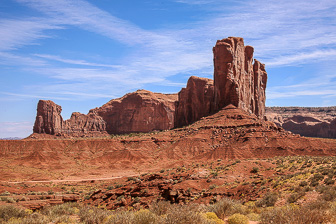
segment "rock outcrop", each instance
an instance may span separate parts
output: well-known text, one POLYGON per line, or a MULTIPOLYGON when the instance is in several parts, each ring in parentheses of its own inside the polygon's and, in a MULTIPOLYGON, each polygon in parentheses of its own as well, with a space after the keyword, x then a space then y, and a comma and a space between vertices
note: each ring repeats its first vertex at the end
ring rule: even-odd
POLYGON ((93 136, 97 133, 121 134, 135 132, 147 132, 155 130, 166 130, 176 127, 181 127, 192 123, 203 117, 217 112, 225 106, 232 105, 256 116, 263 119, 265 111, 265 91, 267 79, 267 74, 265 70, 265 65, 256 60, 253 61, 253 55, 254 49, 250 46, 244 46, 243 38, 235 37, 230 37, 222 40, 218 40, 213 50, 214 58, 214 80, 192 76, 188 81, 186 88, 183 88, 178 94, 167 94, 155 93, 145 90, 139 90, 117 99, 113 99, 101 107, 93 109, 87 114, 73 113, 69 120, 63 121, 61 114, 61 107, 55 104, 51 101, 40 101, 38 107, 36 121, 34 127, 34 133, 43 133, 52 135, 71 136, 93 136))
POLYGON ((177 94, 167 94, 155 93, 145 90, 139 90, 135 92, 127 94, 120 98, 112 100, 107 103, 100 108, 96 108, 90 111, 100 115, 106 123, 106 131, 111 134, 115 134, 135 132, 147 132, 155 130, 167 130, 173 128, 174 122, 175 101, 177 100, 177 94))
POLYGON ((61 114, 62 109, 61 106, 60 106, 49 100, 41 100, 38 102, 37 109, 37 114, 33 130, 34 133, 43 133, 53 135, 60 133, 62 129, 63 121, 61 114))
POLYGON ((175 121, 175 127, 181 127, 191 123, 198 120, 202 117, 209 115, 211 112, 214 91, 213 80, 205 78, 201 78, 192 76, 188 80, 186 88, 182 88, 182 89, 178 94, 178 101, 176 102, 175 121))
POLYGON ((187 87, 180 90, 175 115, 175 127, 180 127, 194 122, 198 120, 203 116, 207 116, 218 111, 222 108, 231 104, 263 119, 265 112, 265 101, 266 99, 265 92, 267 80, 267 74, 265 70, 265 65, 256 60, 253 61, 253 55, 254 49, 250 46, 244 46, 243 38, 234 37, 230 37, 222 40, 218 40, 213 50, 214 58, 214 80, 191 77, 188 82, 187 87))
POLYGON ((64 121, 61 115, 62 107, 51 101, 40 100, 38 104, 36 120, 33 130, 34 133, 45 134, 67 137, 96 137, 105 136, 108 134, 116 134, 136 132, 147 132, 155 130, 165 130, 173 128, 174 122, 175 103, 177 99, 177 94, 167 94, 155 93, 144 90, 139 90, 135 92, 127 94, 120 98, 112 100, 101 107, 90 110, 87 115, 76 112, 72 113, 71 118, 64 121))
POLYGON ((263 118, 265 111, 265 93, 267 78, 267 74, 265 70, 265 66, 258 61, 253 62, 253 55, 254 49, 250 46, 244 46, 243 38, 234 37, 230 37, 222 40, 218 40, 213 50, 214 58, 214 112, 226 106, 231 104, 246 111, 257 115, 258 117, 263 118))
POLYGON ((267 120, 271 121, 288 131, 308 137, 336 138, 336 107, 266 107, 266 114, 267 120))
POLYGON ((106 122, 99 116, 91 112, 87 115, 76 112, 72 114, 70 119, 64 121, 61 115, 62 107, 49 100, 40 100, 38 103, 36 120, 33 129, 34 133, 54 135, 59 136, 70 137, 97 137, 106 135, 106 122))

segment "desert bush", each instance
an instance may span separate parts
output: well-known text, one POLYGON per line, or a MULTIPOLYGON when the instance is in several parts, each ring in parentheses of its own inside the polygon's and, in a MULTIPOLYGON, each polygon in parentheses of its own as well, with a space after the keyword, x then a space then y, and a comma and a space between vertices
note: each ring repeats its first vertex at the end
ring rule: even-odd
POLYGON ((287 198, 287 202, 289 203, 293 203, 298 202, 296 201, 305 195, 305 192, 301 191, 299 192, 297 192, 292 194, 287 198))
POLYGON ((86 224, 90 224, 103 223, 103 221, 108 219, 108 218, 112 213, 109 211, 94 207, 82 207, 79 212, 80 221, 86 223, 86 224))
POLYGON ((319 188, 319 192, 321 193, 320 199, 327 201, 333 201, 336 197, 336 188, 334 187, 327 186, 319 188))
POLYGON ((263 198, 259 201, 256 202, 256 206, 261 207, 267 207, 274 206, 274 205, 276 202, 278 198, 278 194, 275 192, 270 192, 266 194, 265 194, 263 198))
POLYGON ((289 223, 289 218, 288 216, 292 210, 292 208, 290 207, 287 207, 283 208, 277 208, 267 209, 262 212, 260 218, 260 224, 278 223, 285 224, 289 223))
POLYGON ((21 218, 27 216, 27 214, 23 209, 16 207, 12 205, 3 205, 1 206, 0 207, 0 222, 3 221, 7 221, 11 219, 12 218, 21 218))
POLYGON ((224 224, 224 221, 218 218, 216 214, 213 212, 206 212, 204 215, 206 219, 211 221, 215 223, 213 224, 224 224))
POLYGON ((158 201, 160 202, 155 202, 151 205, 150 210, 151 211, 155 214, 159 216, 161 216, 167 214, 169 210, 170 210, 173 205, 168 201, 158 201))
POLYGON ((74 215, 78 213, 79 213, 79 205, 76 203, 66 203, 59 205, 49 206, 41 210, 41 214, 45 215, 46 216, 54 223, 62 223, 60 222, 68 223, 72 222, 70 215, 74 215))
POLYGON ((334 181, 333 179, 328 177, 328 178, 325 179, 324 182, 326 185, 333 185, 335 183, 335 179, 334 181))
POLYGON ((285 224, 305 224, 309 223, 314 224, 330 223, 333 219, 333 215, 326 208, 326 203, 323 203, 319 202, 316 204, 309 204, 305 206, 298 208, 300 207, 287 206, 287 207, 268 209, 261 213, 261 220, 260 224, 278 223, 285 224))
POLYGON ((150 211, 146 209, 144 210, 142 209, 136 212, 135 213, 133 217, 133 223, 142 224, 153 224, 157 223, 160 217, 156 216, 155 214, 150 211))
POLYGON ((172 206, 171 208, 165 216, 163 222, 163 223, 168 224, 186 224, 184 223, 193 224, 207 224, 214 223, 209 220, 206 219, 202 214, 203 210, 201 206, 193 204, 191 205, 187 205, 182 206, 178 205, 172 206))
POLYGON ((223 219, 226 217, 235 213, 242 213, 242 204, 237 201, 232 200, 228 198, 223 198, 221 200, 210 206, 209 205, 209 210, 210 212, 214 212, 219 218, 223 219))
POLYGON ((117 211, 119 212, 114 212, 113 214, 109 215, 104 218, 102 223, 107 224, 133 224, 133 212, 121 211, 117 211))
POLYGON ((15 198, 2 196, 1 198, 0 196, 0 201, 4 201, 8 203, 14 203, 17 202, 13 199, 15 198))
POLYGON ((305 181, 301 181, 299 185, 300 187, 304 187, 308 185, 309 184, 305 181))
POLYGON ((228 218, 228 221, 227 219, 228 224, 247 224, 249 223, 249 219, 244 215, 237 213, 232 215, 228 218))
POLYGON ((249 220, 254 221, 260 221, 260 215, 256 213, 250 213, 245 216, 247 216, 249 220))
POLYGON ((258 173, 259 172, 259 168, 257 167, 253 167, 250 172, 251 173, 258 173))
MULTIPOLYGON (((36 212, 30 215, 25 217, 18 220, 20 222, 17 222, 15 223, 25 224, 47 224, 51 223, 48 217, 36 212)), ((10 221, 6 223, 12 223, 14 224, 15 222, 11 222, 10 221)))

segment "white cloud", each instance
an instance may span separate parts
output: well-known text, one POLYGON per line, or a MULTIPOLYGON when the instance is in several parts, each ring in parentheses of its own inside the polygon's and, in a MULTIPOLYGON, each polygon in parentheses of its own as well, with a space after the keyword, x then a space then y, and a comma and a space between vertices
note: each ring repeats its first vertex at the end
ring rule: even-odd
POLYGON ((23 138, 27 137, 32 133, 33 123, 25 121, 21 122, 0 122, 0 134, 1 138, 16 137, 23 138))
POLYGON ((275 67, 285 65, 293 65, 306 64, 308 60, 309 61, 313 59, 316 60, 335 60, 336 54, 336 49, 332 49, 328 50, 318 50, 318 51, 302 53, 294 55, 276 57, 272 60, 274 61, 268 61, 270 62, 265 61, 266 65, 270 67, 275 67))
POLYGON ((115 65, 96 63, 88 62, 84 60, 70 59, 63 58, 59 56, 55 55, 43 54, 34 54, 34 56, 53 61, 56 61, 68 64, 75 65, 80 65, 96 67, 103 67, 118 68, 123 67, 119 65, 115 65))
POLYGON ((44 31, 47 30, 61 29, 61 27, 55 24, 53 20, 47 19, 42 20, 37 18, 31 18, 27 19, 21 20, 0 19, 0 28, 1 32, 0 39, 0 52, 3 51, 14 50, 28 44, 38 44, 36 40, 49 37, 44 31))
POLYGON ((122 90, 127 91, 133 88, 141 88, 143 84, 156 83, 160 84, 169 83, 166 79, 177 74, 212 74, 212 54, 211 49, 216 40, 230 36, 241 36, 245 38, 245 43, 255 47, 255 56, 267 66, 277 67, 287 65, 306 64, 320 60, 329 60, 335 56, 336 35, 335 31, 335 25, 330 18, 334 18, 336 5, 334 1, 323 0, 318 2, 300 1, 266 1, 262 0, 252 1, 232 1, 224 7, 220 7, 222 1, 198 1, 178 0, 179 2, 189 4, 207 4, 207 10, 213 10, 213 14, 191 24, 188 29, 182 30, 175 29, 145 30, 134 24, 116 17, 101 9, 83 0, 66 1, 16 0, 44 13, 43 19, 29 19, 27 23, 5 20, 5 25, 9 30, 2 39, 3 49, 16 49, 23 45, 35 43, 39 39, 49 37, 44 31, 51 29, 68 28, 74 26, 101 35, 131 46, 133 50, 121 64, 113 65, 98 63, 80 59, 70 59, 63 55, 37 54, 26 57, 26 61, 34 60, 33 66, 40 64, 39 68, 34 67, 29 70, 52 78, 58 82, 51 84, 47 84, 39 90, 39 95, 55 92, 72 95, 77 91, 85 98, 90 95, 98 97, 106 95, 119 95, 122 90), (12 39, 15 33, 16 28, 23 38, 12 39), (228 11, 227 7, 233 2, 238 4, 234 4, 228 11), (61 66, 52 63, 61 62, 66 64, 61 66), (14 23, 15 30, 10 22, 14 23), (82 68, 73 68, 80 65, 82 68))

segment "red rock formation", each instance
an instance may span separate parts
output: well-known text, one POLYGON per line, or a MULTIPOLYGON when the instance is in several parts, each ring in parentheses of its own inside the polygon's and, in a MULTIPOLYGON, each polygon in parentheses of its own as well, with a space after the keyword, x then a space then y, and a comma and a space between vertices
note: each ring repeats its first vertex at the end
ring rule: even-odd
POLYGON ((187 87, 180 90, 175 115, 175 127, 180 127, 194 122, 201 118, 217 111, 226 106, 231 104, 248 112, 256 115, 260 118, 264 118, 265 108, 265 93, 267 78, 267 74, 265 70, 265 65, 256 60, 253 65, 253 47, 249 46, 244 46, 243 38, 230 37, 225 39, 217 41, 216 45, 213 49, 214 59, 214 82, 208 79, 203 79, 195 77, 191 77, 188 82, 187 87))
POLYGON ((37 110, 37 114, 33 130, 34 133, 42 133, 54 135, 60 133, 62 128, 63 122, 63 120, 61 115, 62 107, 49 100, 40 100, 38 103, 37 110))
POLYGON ((265 66, 256 60, 253 65, 253 48, 250 46, 244 46, 244 42, 242 38, 234 37, 230 37, 225 39, 217 41, 216 45, 213 49, 214 57, 214 81, 203 78, 198 78, 193 76, 188 80, 187 87, 182 89, 179 93, 177 102, 177 94, 168 94, 154 93, 144 90, 139 90, 133 93, 130 93, 120 98, 112 100, 99 108, 92 109, 88 115, 74 113, 68 121, 63 121, 60 115, 61 107, 50 101, 41 101, 41 108, 39 109, 34 128, 34 133, 43 133, 55 135, 81 136, 89 132, 95 133, 106 131, 111 134, 115 134, 137 132, 147 132, 155 130, 165 130, 190 124, 198 120, 202 117, 207 116, 218 111, 222 108, 231 104, 248 112, 256 115, 260 118, 264 118, 265 104, 265 91, 267 79, 267 74, 265 70, 265 66))
POLYGON ((187 87, 182 89, 178 94, 178 101, 176 101, 175 122, 175 127, 181 127, 188 124, 192 123, 200 119, 201 117, 209 115, 211 111, 211 104, 213 100, 213 80, 205 78, 201 78, 193 76, 191 76, 187 83, 187 87))
POLYGON ((256 60, 253 66, 253 47, 249 46, 244 46, 243 38, 234 37, 230 37, 219 41, 218 41, 213 49, 214 57, 214 111, 216 111, 230 104, 231 104, 248 112, 256 114, 258 117, 263 118, 265 109, 265 91, 267 79, 267 75, 264 65, 257 61, 256 60))
POLYGON ((66 135, 79 137, 82 136, 95 136, 99 135, 100 131, 102 133, 106 133, 106 123, 103 119, 103 118, 96 114, 91 112, 86 115, 78 112, 74 112, 69 119, 64 122, 64 128, 62 129, 62 133, 66 134, 66 135))
POLYGON ((63 121, 61 114, 61 106, 57 105, 51 101, 39 100, 36 121, 33 129, 34 133, 45 134, 67 137, 97 137, 104 136, 108 133, 115 134, 137 132, 147 132, 155 130, 165 130, 173 128, 174 124, 175 101, 177 100, 177 94, 168 94, 154 93, 144 90, 139 90, 135 92, 127 94, 121 98, 112 100, 99 108, 92 109, 87 115, 76 112, 72 114, 70 119, 63 121))
POLYGON ((267 107, 266 110, 266 114, 267 120, 271 121, 275 123, 280 127, 284 128, 284 129, 303 136, 312 137, 332 138, 336 138, 336 107, 318 107, 314 108, 310 107, 267 107))
POLYGON ((33 133, 56 135, 56 136, 75 137, 97 137, 106 134, 106 122, 99 116, 93 113, 90 113, 87 115, 76 112, 72 114, 71 119, 64 121, 61 115, 62 108, 58 105, 51 101, 40 100, 38 104, 36 120, 33 129, 33 133))
POLYGON ((177 100, 177 94, 167 94, 155 93, 145 90, 139 90, 135 92, 127 94, 120 98, 112 100, 101 107, 91 110, 91 112, 95 112, 105 120, 107 124, 106 129, 108 133, 115 134, 137 132, 147 132, 155 130, 167 130, 173 128, 174 122, 175 101, 177 100))

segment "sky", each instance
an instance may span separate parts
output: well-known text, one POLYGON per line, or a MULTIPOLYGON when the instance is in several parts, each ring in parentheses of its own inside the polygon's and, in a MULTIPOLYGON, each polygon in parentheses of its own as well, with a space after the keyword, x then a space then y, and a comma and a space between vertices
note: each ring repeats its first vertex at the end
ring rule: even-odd
POLYGON ((266 65, 268 80, 266 92, 266 106, 336 106, 336 10, 336 0, 284 0, 138 0, 0 0, 0 138, 13 137, 26 137, 30 134, 35 120, 37 103, 40 99, 51 100, 62 107, 62 115, 64 119, 70 118, 72 112, 88 113, 90 109, 100 106, 112 99, 120 97, 129 92, 145 89, 155 92, 176 93, 184 86, 191 75, 209 78, 213 78, 213 61, 212 48, 217 40, 233 36, 243 37, 246 45, 254 46, 254 57, 266 65))

